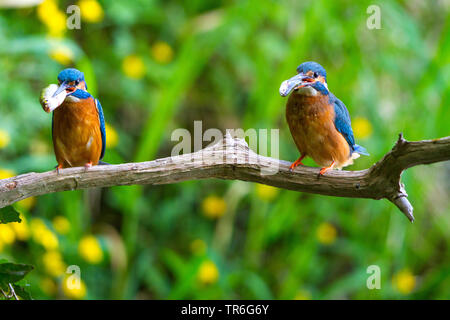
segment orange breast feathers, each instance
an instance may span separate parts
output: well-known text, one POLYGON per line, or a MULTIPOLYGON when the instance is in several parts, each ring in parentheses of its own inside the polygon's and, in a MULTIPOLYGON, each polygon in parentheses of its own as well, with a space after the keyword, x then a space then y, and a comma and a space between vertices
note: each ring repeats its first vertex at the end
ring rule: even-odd
POLYGON ((289 97, 286 107, 286 116, 289 127, 295 143, 297 147, 302 155, 309 156, 318 164, 325 167, 330 166, 334 160, 334 168, 341 168, 352 163, 352 159, 350 153, 350 148, 347 142, 341 133, 337 131, 334 122, 335 115, 333 106, 329 104, 329 100, 327 96, 306 96, 293 93, 289 97))
POLYGON ((91 163, 94 165, 98 164, 102 148, 102 142, 99 117, 95 102, 93 98, 74 100, 75 101, 66 100, 63 104, 54 111, 53 126, 53 140, 55 155, 59 166, 64 168, 69 167, 82 166, 91 163))

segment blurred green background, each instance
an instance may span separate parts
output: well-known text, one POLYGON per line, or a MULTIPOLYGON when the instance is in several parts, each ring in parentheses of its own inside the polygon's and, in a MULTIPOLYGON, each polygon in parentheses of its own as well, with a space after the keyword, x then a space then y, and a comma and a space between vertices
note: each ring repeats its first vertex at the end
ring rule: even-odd
MULTIPOLYGON (((284 118, 286 100, 278 96, 279 83, 293 75, 299 63, 313 59, 327 68, 329 89, 346 104, 351 114, 357 142, 367 148, 371 157, 363 157, 347 170, 366 169, 391 149, 401 131, 408 140, 432 139, 449 135, 450 62, 449 1, 230 1, 94 0, 66 1, 0 0, 0 179, 27 172, 52 170, 56 164, 51 143, 51 116, 42 111, 38 99, 41 88, 55 82, 59 70, 73 66, 85 72, 89 91, 101 101, 108 126, 105 162, 116 163, 149 160, 169 156, 175 143, 169 139, 175 128, 193 129, 194 120, 203 120, 203 130, 210 128, 280 128, 280 159, 292 161, 299 157, 284 118), (67 8, 72 3, 81 8, 81 29, 66 29, 67 8), (381 8, 381 29, 369 30, 366 24, 371 3, 381 8)), ((26 279, 33 298, 40 299, 371 299, 450 299, 450 216, 449 189, 450 167, 448 162, 412 168, 402 175, 417 221, 412 225, 389 201, 337 198, 298 193, 240 181, 207 180, 152 187, 116 187, 99 190, 65 192, 27 199, 16 205, 25 221, 0 226, 0 258, 36 265, 26 279), (82 288, 71 291, 64 282, 67 265, 81 267, 82 288), (381 269, 381 290, 368 290, 366 267, 377 264, 381 269)))

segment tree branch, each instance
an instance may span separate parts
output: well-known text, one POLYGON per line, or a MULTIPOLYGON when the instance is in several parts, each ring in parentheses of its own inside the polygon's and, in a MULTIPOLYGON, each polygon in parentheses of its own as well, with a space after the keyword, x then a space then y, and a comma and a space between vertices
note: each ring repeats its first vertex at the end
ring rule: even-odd
POLYGON ((343 197, 379 199, 387 199, 394 203, 406 216, 410 221, 414 221, 413 208, 408 200, 404 187, 400 180, 402 172, 412 166, 450 160, 450 136, 440 139, 411 142, 406 141, 401 134, 393 149, 369 169, 358 171, 330 171, 318 178, 318 168, 300 166, 290 173, 288 162, 258 155, 249 148, 245 140, 234 138, 227 134, 222 141, 197 152, 145 162, 93 167, 88 170, 79 167, 64 169, 58 174, 54 171, 42 173, 28 173, 0 181, 0 208, 7 206, 26 198, 56 192, 97 187, 106 187, 122 185, 152 185, 178 183, 182 181, 215 178, 221 179, 250 181, 296 191, 343 197))

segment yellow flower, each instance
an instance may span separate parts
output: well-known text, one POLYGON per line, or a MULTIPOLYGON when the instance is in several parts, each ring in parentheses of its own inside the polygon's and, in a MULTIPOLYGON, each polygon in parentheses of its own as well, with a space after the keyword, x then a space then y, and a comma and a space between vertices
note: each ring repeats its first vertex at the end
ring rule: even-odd
POLYGON ((119 137, 115 129, 110 125, 106 123, 105 125, 106 137, 106 147, 109 148, 113 148, 117 146, 119 137))
POLYGON ((145 66, 142 59, 139 56, 135 55, 130 55, 126 57, 125 58, 122 63, 122 69, 126 76, 133 79, 139 79, 143 77, 145 73, 145 66))
POLYGON ((167 43, 162 41, 158 41, 153 45, 151 49, 152 55, 155 61, 162 64, 166 64, 172 61, 174 53, 172 47, 167 43))
POLYGON ((215 196, 208 196, 203 200, 202 205, 203 214, 207 217, 211 219, 219 218, 220 217, 225 213, 226 209, 226 203, 223 198, 222 198, 215 196))
POLYGON ((278 188, 262 184, 256 184, 256 193, 259 198, 263 200, 270 201, 274 199, 278 194, 279 193, 279 189, 278 188))
POLYGON ((57 216, 52 220, 53 227, 58 233, 63 234, 63 235, 68 233, 70 229, 70 223, 68 219, 66 217, 62 216, 57 216))
POLYGON ((8 245, 13 243, 15 241, 16 237, 14 231, 10 225, 8 224, 0 224, 0 242, 1 242, 8 245))
POLYGON ((10 136, 8 132, 2 129, 0 129, 0 149, 7 147, 10 142, 10 136))
POLYGON ((66 276, 62 283, 62 287, 64 295, 69 298, 74 299, 82 299, 86 296, 87 292, 87 289, 85 283, 80 278, 79 282, 79 286, 73 286, 69 278, 71 276, 66 276))
POLYGON ((416 283, 416 278, 412 273, 412 272, 406 269, 399 272, 393 276, 392 283, 396 290, 405 295, 409 294, 414 290, 416 283))
POLYGON ((45 0, 38 6, 37 11, 38 18, 46 25, 48 31, 50 36, 55 37, 61 37, 66 30, 66 16, 64 12, 58 9, 56 1, 52 0, 45 0))
POLYGON ((24 217, 21 216, 21 222, 14 222, 9 224, 12 228, 14 231, 17 238, 18 239, 22 241, 28 240, 30 232, 27 222, 24 217))
POLYGON ((66 267, 61 254, 57 251, 56 250, 52 250, 44 253, 42 257, 42 259, 46 272, 50 275, 54 277, 57 277, 65 273, 66 267))
POLYGON ((312 298, 311 293, 309 291, 305 290, 301 290, 299 291, 298 291, 294 299, 295 300, 311 300, 312 298))
POLYGON ((196 254, 204 254, 206 251, 207 247, 206 243, 202 240, 201 239, 197 239, 193 241, 192 241, 190 245, 191 251, 196 254))
POLYGON ((68 65, 72 63, 74 56, 74 54, 71 49, 65 46, 60 46, 53 48, 49 53, 50 58, 51 58, 59 63, 63 65, 68 65))
POLYGON ((211 284, 216 283, 219 277, 219 272, 217 266, 212 261, 208 260, 209 261, 204 261, 200 266, 198 273, 198 280, 203 284, 211 284))
POLYGON ((372 133, 373 129, 371 124, 368 119, 361 117, 356 117, 352 122, 352 126, 354 133, 355 137, 359 139, 364 139, 369 137, 372 133))
POLYGON ((81 240, 78 247, 78 251, 81 257, 88 262, 92 264, 96 264, 100 263, 103 259, 103 252, 100 245, 99 241, 94 236, 90 235, 86 236, 84 236, 81 240))
POLYGON ((36 202, 36 198, 34 197, 30 197, 25 199, 24 199, 18 202, 17 203, 17 204, 20 209, 29 210, 35 206, 36 202))
POLYGON ((335 242, 337 235, 337 231, 335 227, 331 224, 329 223, 323 223, 318 227, 316 235, 319 242, 325 245, 329 245, 335 242))
MULTIPOLYGON (((30 226, 33 231, 33 233, 38 230, 41 230, 46 228, 46 226, 42 219, 38 218, 33 218, 32 220, 31 218, 30 226)), ((33 235, 34 237, 34 234, 33 235)))
POLYGON ((54 295, 57 291, 57 286, 55 282, 55 281, 48 277, 44 277, 40 282, 40 286, 43 291, 48 295, 54 295))
POLYGON ((81 0, 77 3, 80 8, 81 14, 82 19, 90 23, 96 23, 102 21, 104 16, 104 12, 102 6, 95 0, 81 0))
POLYGON ((40 242, 45 249, 48 250, 54 250, 58 248, 59 246, 59 242, 57 236, 52 232, 48 229, 44 232, 41 234, 42 238, 40 242))
POLYGON ((46 250, 56 250, 59 246, 59 242, 57 236, 50 230, 48 228, 45 224, 41 219, 36 218, 31 220, 30 227, 32 234, 33 240, 37 243, 41 244, 46 250))
POLYGON ((15 176, 17 174, 14 171, 6 169, 1 169, 0 167, 0 180, 3 179, 5 179, 10 178, 15 176))
POLYGON ((53 37, 62 37, 64 34, 66 30, 66 15, 61 11, 57 11, 49 21, 50 21, 47 25, 49 35, 53 37))
POLYGON ((37 13, 38 17, 42 22, 46 23, 46 22, 50 17, 51 19, 51 15, 58 11, 59 11, 57 4, 55 0, 44 0, 37 8, 37 13))

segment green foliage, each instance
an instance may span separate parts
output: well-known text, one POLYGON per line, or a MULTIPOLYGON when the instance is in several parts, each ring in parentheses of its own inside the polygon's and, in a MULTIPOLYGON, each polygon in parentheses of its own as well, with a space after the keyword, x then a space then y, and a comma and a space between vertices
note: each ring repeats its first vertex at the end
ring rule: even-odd
POLYGON ((15 283, 19 281, 25 277, 32 269, 33 271, 33 266, 24 264, 17 264, 5 262, 0 264, 0 286, 4 287, 11 283, 15 283))
POLYGON ((26 287, 23 285, 14 284, 13 287, 14 290, 19 299, 24 300, 31 300, 33 299, 29 291, 28 287, 26 287))
POLYGON ((30 294, 23 284, 21 286, 20 282, 34 267, 30 265, 24 264, 18 264, 6 262, 0 262, 0 287, 2 295, 0 295, 0 299, 14 299, 15 297, 26 300, 30 300, 32 299, 30 294), (14 290, 15 296, 13 293, 14 290))
POLYGON ((21 222, 20 215, 12 206, 6 206, 8 207, 1 208, 0 211, 0 224, 4 224, 12 222, 21 222))
MULTIPOLYGON (((0 259, 0 287, 2 295, 0 295, 0 299, 13 299, 18 298, 28 300, 32 299, 30 294, 23 284, 20 283, 23 278, 34 268, 32 265, 11 263, 4 259, 0 259)), ((0 209, 0 224, 5 224, 14 222, 17 223, 21 223, 23 219, 20 219, 20 213, 11 206, 0 209)))
MULTIPOLYGON (((281 82, 293 75, 299 63, 313 59, 327 68, 329 89, 348 106, 358 144, 367 148, 371 157, 362 157, 346 170, 367 169, 391 149, 400 131, 409 140, 432 139, 448 135, 450 84, 448 80, 450 61, 449 12, 445 2, 428 1, 418 5, 405 1, 380 2, 381 29, 369 30, 366 25, 368 1, 263 1, 247 0, 225 1, 117 1, 99 1, 104 15, 82 20, 81 29, 67 30, 57 38, 48 36, 59 15, 52 11, 50 22, 41 19, 37 8, 0 9, 0 79, 0 129, 0 178, 32 171, 52 171, 55 165, 51 139, 51 115, 44 113, 38 102, 40 89, 55 81, 59 70, 74 66, 84 71, 90 92, 101 101, 109 128, 105 162, 114 163, 151 160, 170 156, 175 143, 170 137, 175 128, 186 128, 193 134, 193 121, 202 120, 203 131, 211 128, 280 129, 280 159, 292 161, 299 157, 284 118, 286 100, 277 94, 281 82)), ((27 199, 15 205, 24 221, 0 224, 0 258, 34 265, 36 269, 25 278, 34 298, 108 299, 112 298, 273 299, 444 299, 450 297, 450 240, 449 163, 410 168, 402 177, 415 211, 416 221, 412 226, 390 202, 327 197, 266 188, 238 181, 201 180, 162 186, 125 186, 98 190, 66 192, 27 199), (80 267, 83 286, 73 291, 67 290, 66 269, 72 264, 80 267), (367 267, 374 264, 381 268, 381 290, 366 289, 367 267), (215 216, 205 212, 207 198, 215 209, 215 216)), ((58 10, 64 13, 69 1, 57 1, 58 10)), ((9 207, 6 216, 18 216, 9 207)), ((308 158, 304 164, 317 166, 308 158)))

